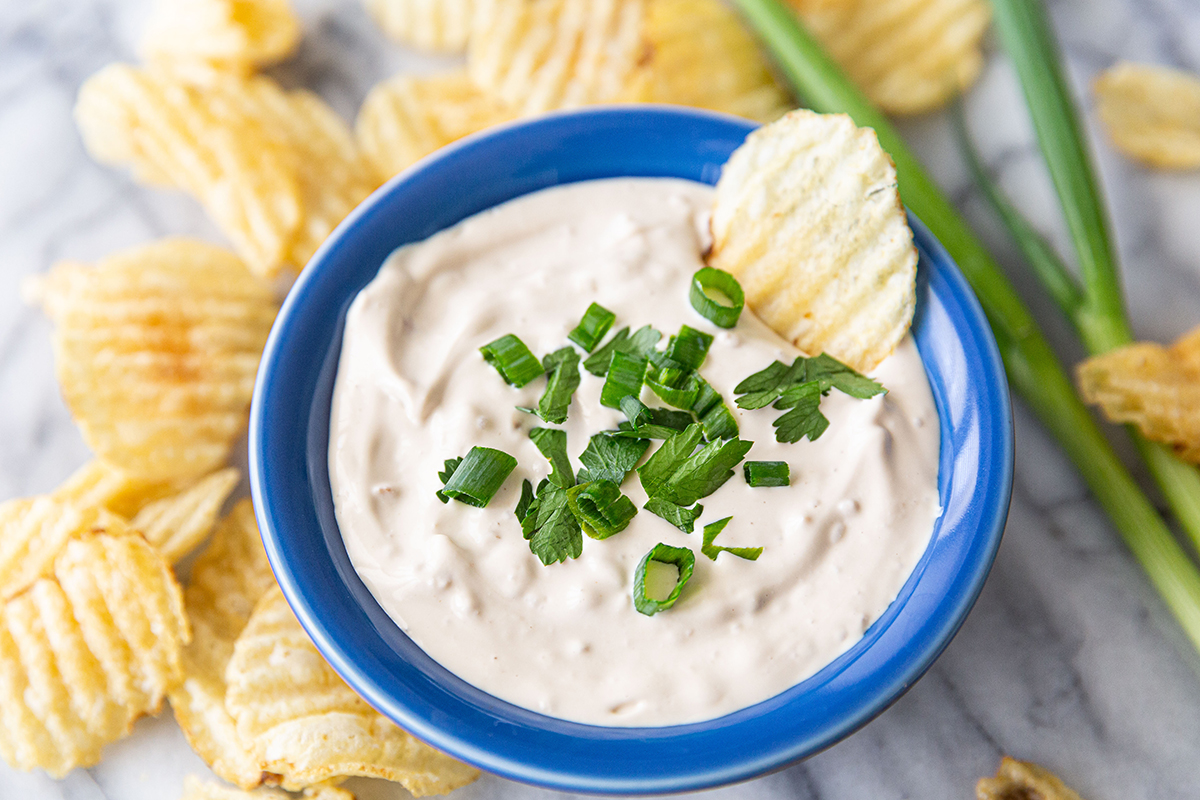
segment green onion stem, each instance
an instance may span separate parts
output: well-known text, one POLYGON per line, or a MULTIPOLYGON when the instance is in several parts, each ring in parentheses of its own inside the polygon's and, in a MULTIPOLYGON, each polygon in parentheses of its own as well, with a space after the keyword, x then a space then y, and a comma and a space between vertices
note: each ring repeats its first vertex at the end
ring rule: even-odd
POLYGON ((896 164, 903 202, 926 224, 951 255, 975 291, 992 326, 1013 387, 1022 395, 1063 447, 1196 647, 1200 650, 1200 576, 1164 522, 1117 457, 1078 395, 1032 316, 994 260, 902 140, 887 118, 859 91, 781 0, 734 0, 774 55, 782 72, 815 111, 848 113, 859 126, 874 128, 884 149, 888 151, 896 164))
MULTIPOLYGON (((1049 18, 1042 4, 1028 0, 993 0, 998 31, 1020 79, 1044 159, 1057 191, 1061 207, 1071 233, 1084 281, 1083 303, 1073 308, 1064 306, 1050 282, 1046 285, 1077 329, 1084 344, 1092 354, 1101 354, 1134 340, 1123 302, 1117 255, 1112 243, 1104 201, 1079 116, 1062 69, 1062 59, 1049 18)), ((1162 446, 1147 441, 1134 428, 1129 429, 1146 463, 1193 546, 1200 552, 1200 470, 1178 459, 1162 446)), ((1000 213, 1036 270, 1042 275, 1035 243, 1018 232, 1021 224, 1029 227, 1014 209, 1011 214, 1000 213)))

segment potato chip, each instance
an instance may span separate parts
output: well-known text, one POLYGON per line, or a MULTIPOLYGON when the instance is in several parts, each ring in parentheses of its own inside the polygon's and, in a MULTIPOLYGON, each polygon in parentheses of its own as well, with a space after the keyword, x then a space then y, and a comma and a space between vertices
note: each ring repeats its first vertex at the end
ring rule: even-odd
POLYGON ((364 0, 365 7, 387 36, 394 40, 428 50, 452 52, 461 52, 465 50, 471 30, 476 0, 364 0))
POLYGON ((43 305, 56 325, 53 338, 57 373, 65 399, 88 444, 100 457, 133 475, 158 480, 180 480, 205 474, 225 461, 230 448, 244 428, 259 358, 276 311, 270 288, 252 276, 237 257, 222 248, 192 240, 170 239, 118 252, 94 267, 69 263, 56 266, 42 284, 43 305))
POLYGON ((121 518, 101 509, 81 507, 57 500, 50 496, 10 500, 0 505, 0 601, 5 601, 26 590, 36 581, 51 574, 56 559, 72 538, 103 529, 117 535, 132 533, 121 518))
POLYGON ((302 268, 342 219, 380 184, 373 166, 359 148, 348 125, 318 96, 306 90, 284 92, 272 79, 256 77, 243 84, 241 90, 230 94, 225 101, 237 105, 244 116, 255 120, 265 130, 272 131, 280 143, 291 155, 291 161, 298 183, 304 211, 303 220, 287 252, 289 262, 302 268))
POLYGON ((589 104, 644 99, 644 70, 640 62, 647 56, 643 34, 644 0, 478 0, 468 55, 468 69, 473 80, 485 91, 522 115, 533 115, 556 109, 571 108, 589 104))
POLYGON ((917 254, 898 193, 895 168, 871 129, 860 129, 845 115, 822 115, 800 109, 750 135, 727 162, 717 187, 712 220, 714 241, 709 264, 733 274, 740 282, 749 305, 766 323, 810 356, 825 352, 861 371, 868 371, 889 355, 906 334, 914 314, 917 254))
MULTIPOLYGON (((283 791, 263 788, 251 791, 246 791, 229 787, 213 782, 202 781, 195 776, 189 775, 184 779, 184 793, 180 800, 290 800, 292 796, 283 791)), ((304 789, 302 796, 314 800, 354 800, 354 796, 351 792, 331 784, 322 784, 304 789)))
POLYGON ((1068 787, 1056 776, 1048 770, 1034 763, 1019 761, 1005 756, 994 778, 985 778, 978 781, 976 788, 977 800, 1030 800, 1035 797, 1039 800, 1083 800, 1078 794, 1068 787))
POLYGON ((131 521, 130 525, 145 537, 164 557, 168 562, 174 564, 188 554, 211 533, 223 505, 240 479, 240 471, 234 468, 227 468, 213 473, 182 492, 146 505, 131 521))
POLYGON ((719 0, 653 0, 647 4, 643 35, 646 43, 644 65, 649 83, 647 101, 700 107, 768 122, 777 119, 793 106, 788 95, 775 80, 754 38, 731 9, 719 0))
POLYGON ((401 75, 373 86, 360 109, 356 125, 356 134, 360 147, 376 168, 378 180, 386 180, 437 149, 470 134, 512 118, 513 114, 500 104, 481 92, 462 70, 428 77, 401 75))
POLYGON ((177 492, 179 488, 176 483, 141 479, 96 458, 77 470, 59 487, 49 495, 59 501, 70 503, 80 508, 102 508, 126 519, 133 518, 145 505, 177 492))
POLYGON ((206 82, 223 73, 247 77, 258 67, 277 62, 293 53, 301 38, 300 22, 286 0, 159 0, 154 5, 139 48, 143 59, 195 81, 206 82))
POLYGON ((42 578, 0 607, 0 756, 20 770, 40 767, 58 778, 76 766, 88 766, 99 761, 102 746, 127 734, 138 716, 156 712, 166 691, 181 678, 180 653, 189 636, 179 588, 167 563, 140 536, 103 533, 70 540, 56 560, 52 577, 42 578))
POLYGON ((114 63, 85 81, 74 112, 88 151, 102 163, 131 165, 136 178, 154 185, 174 186, 189 192, 199 200, 255 273, 274 276, 286 262, 303 222, 304 202, 298 177, 296 156, 278 134, 244 113, 245 81, 227 77, 203 89, 166 73, 114 63))
POLYGON ((979 75, 983 62, 981 41, 990 21, 990 5, 982 0, 789 0, 816 36, 857 85, 884 110, 896 114, 918 114, 939 108, 969 87, 979 75))
POLYGON ((243 499, 220 524, 211 541, 194 563, 185 596, 186 609, 193 631, 192 643, 183 651, 184 675, 182 682, 168 694, 174 714, 194 751, 222 778, 249 790, 263 782, 263 769, 238 736, 234 722, 225 708, 225 669, 233 653, 235 643, 261 596, 276 584, 262 544, 250 499, 243 499))
POLYGON ((1146 438, 1173 446, 1180 457, 1200 464, 1200 326, 1169 347, 1147 342, 1136 343, 1088 359, 1079 365, 1077 373, 1081 392, 1086 402, 1099 405, 1109 421, 1134 424, 1146 438))
POLYGON ((295 788, 340 776, 378 777, 398 782, 416 796, 445 793, 475 780, 479 772, 423 744, 372 709, 351 690, 324 661, 294 617, 280 590, 275 588, 262 598, 238 640, 226 672, 227 685, 226 706, 237 725, 238 733, 260 759, 266 771, 279 775, 284 788, 295 788))
POLYGON ((1102 73, 1094 83, 1099 115, 1115 146, 1126 154, 1148 165, 1161 168, 1192 169, 1200 167, 1200 76, 1165 67, 1121 62, 1102 73))

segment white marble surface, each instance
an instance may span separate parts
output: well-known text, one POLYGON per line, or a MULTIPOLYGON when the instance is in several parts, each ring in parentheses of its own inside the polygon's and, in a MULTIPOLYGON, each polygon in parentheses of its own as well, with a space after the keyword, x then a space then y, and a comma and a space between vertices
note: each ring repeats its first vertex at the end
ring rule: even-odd
MULTIPOLYGON (((993 771, 1002 753, 1039 760, 1062 774, 1091 800, 1200 797, 1200 662, 1076 475, 1027 410, 1017 403, 1017 478, 1008 529, 990 580, 962 631, 926 676, 893 707, 856 735, 806 762, 755 782, 712 792, 712 798, 950 799, 972 797, 974 780, 993 771)), ((20 280, 62 258, 95 259, 115 249, 169 233, 218 237, 193 201, 175 193, 140 189, 123 174, 91 163, 84 153, 69 112, 82 79, 109 61, 131 58, 144 8, 143 0, 0 0, 0 499, 48 490, 86 459, 87 452, 62 404, 52 374, 47 322, 19 301, 20 280)), ((1094 141, 1113 212, 1135 327, 1145 337, 1172 338, 1200 320, 1200 173, 1150 173, 1115 154, 1093 126, 1094 141)), ((1120 56, 1177 65, 1200 72, 1200 0, 1051 0, 1052 9, 1080 93, 1094 73, 1120 56)), ((61 782, 0 767, 0 799, 134 800, 177 797, 184 774, 205 771, 167 713, 138 723, 134 736, 109 748, 99 767, 76 771, 61 782)), ((356 2, 304 0, 307 38, 297 60, 277 71, 288 83, 313 86, 349 118, 372 82, 403 69, 431 69, 437 66, 385 42, 356 2)), ((1007 191, 1062 247, 1067 244, 1011 70, 992 48, 987 70, 967 100, 970 119, 1007 191)), ((919 153, 1002 258, 1067 358, 1080 355, 1068 331, 1022 270, 966 179, 944 119, 936 115, 903 126, 919 153)), ((543 791, 487 777, 457 795, 464 800, 548 797, 543 791)), ((405 792, 380 783, 355 782, 362 797, 399 797, 405 792)))

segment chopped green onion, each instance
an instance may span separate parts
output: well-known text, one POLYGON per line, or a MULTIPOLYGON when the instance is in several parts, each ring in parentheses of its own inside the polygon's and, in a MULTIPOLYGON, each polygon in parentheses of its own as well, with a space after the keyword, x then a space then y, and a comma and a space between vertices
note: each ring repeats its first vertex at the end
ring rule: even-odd
POLYGON ((729 439, 737 437, 740 433, 738 424, 730 409, 722 402, 709 410, 700 420, 705 437, 709 442, 718 439, 729 439))
POLYGON ((690 302, 695 310, 715 325, 724 328, 732 328, 736 325, 744 306, 744 293, 736 279, 725 271, 706 266, 694 274, 690 290, 690 302), (729 305, 722 304, 710 297, 710 291, 724 295, 729 305))
POLYGON ((683 364, 693 370, 699 370, 705 359, 714 339, 712 335, 695 329, 683 324, 680 330, 679 334, 670 338, 665 352, 668 357, 683 364))
POLYGON ((647 357, 654 349, 663 335, 651 326, 647 325, 634 332, 625 343, 620 344, 617 349, 642 357, 647 357))
POLYGON ((479 348, 485 360, 495 368, 506 382, 518 388, 523 387, 546 372, 542 365, 523 342, 517 336, 509 334, 479 348))
POLYGON ((568 339, 581 347, 585 351, 590 353, 605 336, 615 321, 616 317, 614 313, 593 302, 586 311, 579 325, 568 334, 568 339))
POLYGON ((685 548, 679 548, 659 543, 642 559, 635 571, 633 593, 633 600, 636 610, 644 615, 651 616, 672 607, 678 599, 681 592, 693 573, 695 561, 693 553, 685 548), (657 600, 650 598, 647 593, 647 568, 651 561, 663 564, 673 565, 677 568, 678 573, 674 588, 664 600, 657 600))
POLYGON ((752 487, 781 487, 790 485, 790 470, 787 462, 779 461, 748 461, 743 464, 743 469, 746 482, 752 487))
POLYGON ((640 394, 648 363, 645 358, 618 350, 614 353, 600 397, 601 404, 611 408, 619 408, 621 400, 628 396, 636 397, 640 394))
POLYGON ((575 486, 567 491, 568 506, 581 525, 583 532, 593 539, 602 540, 622 531, 627 527, 637 513, 637 509, 630 499, 622 494, 617 483, 610 480, 595 480, 575 486))
POLYGON ((535 428, 530 431, 529 436, 539 450, 551 463, 552 471, 548 478, 551 483, 561 488, 569 488, 575 484, 574 474, 567 451, 567 433, 562 429, 535 428))
MULTIPOLYGON (((459 458, 449 459, 444 461, 444 470, 438 473, 439 478, 444 486, 449 480, 463 459, 459 458)), ((444 504, 448 503, 450 499, 441 489, 436 494, 437 498, 444 504)))
POLYGON ((463 457, 446 483, 441 493, 450 498, 474 507, 481 508, 485 507, 517 465, 516 459, 504 452, 489 448, 475 446, 463 457))
POLYGON ((703 506, 698 503, 692 508, 687 508, 660 497, 651 497, 643 507, 647 510, 670 523, 685 533, 693 533, 695 520, 700 517, 703 511, 703 506))
POLYGON ((635 396, 629 395, 624 397, 620 400, 619 407, 626 416, 633 430, 635 430, 644 425, 652 424, 652 415, 650 409, 635 396))
POLYGON ((607 374, 613 355, 621 345, 628 340, 630 328, 626 327, 616 332, 604 346, 592 353, 583 363, 584 369, 598 377, 603 377, 607 374))
POLYGON ((650 365, 645 374, 645 384, 666 403, 677 408, 690 409, 695 403, 701 388, 701 380, 694 370, 662 353, 655 352, 650 354, 650 365))
POLYGON ((579 356, 573 347, 567 346, 546 356, 543 360, 544 371, 550 375, 546 390, 539 401, 537 413, 543 420, 555 424, 562 424, 566 419, 573 394, 580 384, 579 363, 579 356))
POLYGON ((763 552, 763 547, 728 547, 718 546, 714 544, 716 538, 732 519, 732 515, 705 526, 703 530, 703 541, 701 549, 702 554, 714 561, 721 552, 728 552, 737 557, 752 561, 756 561, 763 552))
POLYGON ((608 480, 619 486, 649 447, 649 441, 644 439, 625 438, 602 432, 591 437, 587 448, 580 457, 587 472, 581 471, 581 480, 592 481, 608 480))

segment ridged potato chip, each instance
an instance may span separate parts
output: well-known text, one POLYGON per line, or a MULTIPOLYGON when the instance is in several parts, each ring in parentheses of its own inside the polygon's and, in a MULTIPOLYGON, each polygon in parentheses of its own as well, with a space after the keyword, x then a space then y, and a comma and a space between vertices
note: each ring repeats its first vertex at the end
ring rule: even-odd
POLYGON ((74 114, 88 151, 100 162, 132 167, 136 179, 155 185, 173 186, 189 192, 198 199, 247 263, 260 275, 274 275, 284 266, 303 222, 304 208, 295 155, 278 134, 243 112, 244 81, 228 76, 207 87, 197 87, 165 72, 114 63, 87 80, 81 89, 74 114))
POLYGON ((468 52, 468 70, 475 83, 523 116, 591 104, 622 102, 653 102, 697 106, 767 121, 779 117, 790 105, 787 94, 778 86, 755 42, 734 13, 718 0, 480 0, 468 52))
POLYGON ((473 80, 485 91, 523 116, 591 104, 638 100, 644 98, 644 72, 640 63, 645 56, 643 33, 644 0, 478 0, 468 55, 468 69, 473 80))
POLYGON ((102 508, 126 519, 130 519, 148 504, 177 492, 180 487, 175 483, 138 478, 98 459, 94 459, 81 467, 49 495, 56 500, 72 504, 80 508, 102 508))
POLYGON ((1132 344, 1086 360, 1078 368, 1078 382, 1085 401, 1100 406, 1109 421, 1134 424, 1146 438, 1173 446, 1181 458, 1200 464, 1200 326, 1169 347, 1146 342, 1132 344))
POLYGON ((294 617, 280 590, 274 588, 263 597, 237 641, 226 674, 227 685, 226 706, 236 723, 238 733, 260 759, 265 771, 279 775, 283 788, 295 788, 341 776, 377 777, 398 782, 416 796, 445 793, 474 781, 479 772, 417 741, 370 707, 351 690, 324 661, 294 617))
POLYGON ((57 778, 74 768, 98 762, 103 746, 127 734, 138 717, 157 711, 167 690, 180 680, 182 669, 180 653, 189 636, 179 587, 167 563, 139 536, 102 533, 70 540, 56 560, 52 577, 43 578, 0 606, 0 756, 19 770, 40 767, 57 778))
POLYGON ((131 527, 143 535, 170 563, 174 564, 188 554, 212 532, 222 507, 240 479, 240 471, 234 468, 226 468, 207 476, 182 492, 151 503, 142 508, 130 522, 131 527))
POLYGON ((172 709, 190 745, 219 776, 247 790, 261 784, 265 776, 257 758, 251 754, 238 735, 235 724, 225 707, 225 671, 234 650, 234 645, 259 599, 276 583, 264 550, 250 500, 245 499, 220 523, 210 543, 195 561, 185 596, 185 606, 194 637, 183 653, 184 674, 182 682, 168 693, 172 709))
POLYGON ((1099 116, 1115 146, 1124 153, 1148 165, 1161 168, 1190 169, 1200 167, 1200 76, 1165 67, 1121 62, 1100 74, 1093 84, 1099 116))
POLYGON ((477 0, 364 0, 365 7, 387 36, 394 40, 428 50, 452 52, 458 53, 465 50, 472 27, 472 20, 477 0))
POLYGON ((259 67, 280 61, 293 53, 301 38, 301 23, 286 0, 158 0, 153 7, 139 47, 143 59, 195 81, 205 82, 222 73, 246 77, 259 67))
POLYGON ((193 240, 169 239, 115 253, 94 267, 70 263, 55 266, 40 287, 43 305, 55 325, 53 340, 57 373, 66 402, 80 426, 84 439, 97 455, 133 475, 155 480, 197 478, 223 463, 245 424, 259 358, 276 311, 271 289, 250 274, 238 258, 225 249, 193 240))
POLYGON ((401 75, 373 86, 360 108, 355 129, 360 147, 375 167, 378 181, 386 180, 437 149, 475 132, 511 119, 513 115, 508 109, 479 90, 463 70, 439 75, 427 76, 401 75))
POLYGON ((973 84, 983 67, 982 38, 990 22, 990 5, 984 0, 789 0, 808 26, 855 83, 884 110, 896 114, 916 114, 938 109, 973 84))
MULTIPOLYGON (((224 786, 214 782, 201 780, 195 776, 189 775, 184 779, 184 792, 180 800, 291 800, 292 795, 282 791, 265 788, 249 791, 224 786)), ((350 792, 334 785, 319 785, 303 789, 302 796, 311 800, 354 800, 354 795, 350 792)))
POLYGON ((869 371, 892 352, 908 331, 914 313, 917 255, 898 191, 894 164, 880 146, 873 130, 857 128, 847 115, 822 115, 800 109, 751 134, 727 162, 716 188, 712 219, 713 245, 708 263, 734 275, 743 287, 747 303, 766 323, 810 356, 825 352, 860 371, 869 371))
POLYGON ((732 10, 719 0, 651 0, 647 3, 643 34, 645 41, 645 67, 649 84, 646 100, 656 102, 699 107, 745 117, 765 123, 776 120, 794 106, 788 95, 775 80, 755 39, 732 10))
POLYGON ((71 539, 98 531, 106 531, 119 535, 132 533, 123 520, 102 509, 77 507, 49 496, 10 500, 0 505, 0 601, 8 600, 27 589, 36 581, 51 574, 55 561, 71 539))
POLYGON ((1039 800, 1083 800, 1078 794, 1067 786, 1056 776, 1048 770, 1034 763, 1020 761, 1005 755, 995 777, 981 779, 976 786, 976 800, 1028 800, 1033 797, 1039 800))

